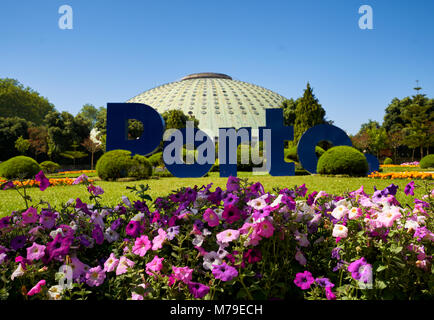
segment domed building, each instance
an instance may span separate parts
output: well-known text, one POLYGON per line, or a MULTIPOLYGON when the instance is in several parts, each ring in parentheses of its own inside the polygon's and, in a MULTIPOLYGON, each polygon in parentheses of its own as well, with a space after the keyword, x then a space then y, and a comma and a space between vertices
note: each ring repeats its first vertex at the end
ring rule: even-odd
POLYGON ((192 115, 199 120, 199 128, 209 130, 217 137, 219 128, 226 127, 248 127, 257 128, 265 125, 265 108, 279 107, 285 98, 277 93, 254 84, 236 80, 227 75, 218 73, 196 73, 184 77, 180 80, 162 85, 144 92, 127 101, 131 103, 143 103, 149 105, 161 113, 173 109, 181 109, 185 114, 192 115))

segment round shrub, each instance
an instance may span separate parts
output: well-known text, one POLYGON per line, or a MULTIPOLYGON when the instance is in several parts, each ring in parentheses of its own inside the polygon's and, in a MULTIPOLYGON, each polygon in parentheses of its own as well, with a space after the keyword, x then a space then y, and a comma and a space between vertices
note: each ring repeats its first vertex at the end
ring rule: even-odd
POLYGON ((149 162, 150 162, 153 167, 156 167, 164 165, 163 158, 163 154, 162 152, 158 152, 148 157, 149 162))
POLYGON ((152 174, 152 167, 151 163, 145 156, 139 155, 135 155, 133 158, 133 164, 129 169, 128 174, 130 177, 134 177, 140 179, 144 179, 149 178, 152 174))
MULTIPOLYGON (((299 161, 298 156, 297 150, 297 146, 294 146, 288 149, 284 149, 284 157, 287 161, 291 160, 297 162, 299 161)), ((324 154, 325 150, 322 148, 318 146, 316 146, 315 149, 316 156, 319 158, 324 154)))
POLYGON ((37 173, 41 171, 41 166, 33 159, 29 157, 23 156, 17 156, 10 159, 0 164, 0 176, 7 179, 22 178, 33 178, 37 173))
POLYGON ((422 167, 423 169, 428 168, 434 168, 434 154, 430 154, 432 155, 428 155, 421 159, 420 164, 419 163, 421 169, 422 167))
POLYGON ((365 157, 361 152, 356 149, 352 147, 346 146, 337 146, 328 150, 319 158, 317 166, 317 172, 321 174, 344 174, 352 176, 366 176, 368 169, 368 163, 365 157))
POLYGON ((96 165, 96 170, 99 177, 104 180, 113 180, 126 177, 147 178, 152 174, 152 165, 146 157, 138 155, 131 157, 131 152, 126 150, 112 150, 101 156, 96 165))
POLYGON ((56 172, 60 169, 60 165, 54 162, 50 161, 45 161, 40 164, 40 165, 45 174, 49 173, 53 173, 56 172))
POLYGON ((388 165, 393 164, 393 160, 389 157, 386 157, 383 162, 384 165, 388 165))

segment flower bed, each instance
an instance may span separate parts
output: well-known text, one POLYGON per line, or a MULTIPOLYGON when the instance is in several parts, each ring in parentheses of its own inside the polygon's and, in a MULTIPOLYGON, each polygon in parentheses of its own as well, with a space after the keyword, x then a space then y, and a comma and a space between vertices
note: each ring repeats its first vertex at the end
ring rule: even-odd
MULTIPOLYGON (((12 183, 17 187, 21 187, 25 186, 32 187, 40 187, 40 182, 34 179, 29 179, 25 180, 13 180, 12 183)), ((48 179, 51 186, 68 185, 72 185, 75 180, 76 179, 70 178, 52 178, 48 179)), ((0 185, 5 183, 9 181, 0 178, 0 185)), ((88 181, 93 182, 93 179, 88 181)))
POLYGON ((97 171, 95 170, 79 170, 77 171, 65 171, 59 172, 56 174, 61 174, 65 175, 72 174, 79 174, 94 173, 97 171))
POLYGON ((408 171, 404 172, 398 172, 380 173, 376 171, 367 176, 371 178, 388 179, 434 179, 434 173, 426 172, 410 171, 409 173, 408 171))
MULTIPOLYGON (((433 294, 432 263, 434 189, 421 199, 415 199, 411 209, 396 201, 397 186, 393 185, 369 195, 361 188, 347 194, 337 196, 315 191, 310 192, 303 186, 266 192, 260 183, 251 184, 245 180, 229 177, 225 191, 218 187, 212 191, 212 185, 180 189, 153 201, 146 193, 148 188, 142 185, 129 188, 136 200, 124 196, 116 207, 105 207, 99 200, 104 191, 90 182, 83 175, 75 179, 85 184, 90 196, 90 203, 85 203, 80 199, 72 199, 57 209, 45 204, 34 204, 0 219, 0 275, 3 280, 0 295, 2 299, 292 299, 304 298, 309 299, 431 299, 433 294)), ((408 195, 414 195, 415 184, 411 181, 403 191, 408 195)), ((48 187, 47 181, 40 175, 41 189, 48 187)))

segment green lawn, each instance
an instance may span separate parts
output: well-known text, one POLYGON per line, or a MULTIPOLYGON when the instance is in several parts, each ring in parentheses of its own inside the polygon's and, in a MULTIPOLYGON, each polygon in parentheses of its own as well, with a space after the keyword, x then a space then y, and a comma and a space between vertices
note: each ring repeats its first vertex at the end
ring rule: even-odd
MULTIPOLYGON (((309 191, 318 191, 323 190, 329 193, 337 194, 341 194, 342 192, 356 190, 363 184, 367 192, 372 193, 375 185, 379 190, 393 183, 399 185, 399 192, 397 198, 403 204, 413 201, 413 197, 406 197, 402 192, 405 186, 410 180, 399 179, 391 180, 384 180, 365 178, 332 177, 316 176, 273 177, 268 175, 264 176, 253 176, 252 173, 240 172, 238 177, 248 177, 250 181, 255 182, 260 181, 264 186, 266 191, 272 191, 273 187, 277 187, 282 188, 287 187, 291 187, 305 183, 309 191)), ((212 172, 208 177, 198 178, 164 178, 125 182, 114 182, 98 181, 95 183, 99 185, 106 191, 102 196, 102 203, 106 205, 114 205, 120 202, 122 194, 128 196, 133 200, 136 200, 135 196, 126 189, 126 186, 131 186, 141 184, 149 184, 151 189, 150 194, 154 199, 158 196, 166 195, 171 191, 184 186, 194 187, 196 185, 200 186, 213 183, 214 188, 218 186, 223 187, 226 185, 227 178, 220 178, 218 173, 212 172)), ((79 197, 86 202, 88 199, 87 191, 83 185, 74 185, 72 186, 62 186, 50 187, 42 192, 37 188, 33 188, 27 189, 29 194, 33 199, 34 203, 38 203, 41 200, 47 201, 54 207, 60 207, 65 202, 71 198, 75 198, 79 197)), ((15 190, 0 191, 0 216, 8 215, 13 210, 24 209, 24 203, 15 190)), ((419 197, 424 194, 422 188, 417 188, 414 196, 419 197)), ((423 181, 416 184, 423 185, 423 181)))

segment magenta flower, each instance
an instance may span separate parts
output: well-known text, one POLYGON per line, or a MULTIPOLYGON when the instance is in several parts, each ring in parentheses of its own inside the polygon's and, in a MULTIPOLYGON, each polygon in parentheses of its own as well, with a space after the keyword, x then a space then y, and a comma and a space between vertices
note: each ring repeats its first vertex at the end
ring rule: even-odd
POLYGON ((214 265, 214 267, 212 270, 212 272, 215 278, 227 282, 225 281, 230 281, 234 278, 238 276, 238 271, 233 267, 228 265, 224 262, 223 264, 218 265, 214 265))
POLYGON ((190 282, 188 285, 189 290, 192 295, 197 299, 202 299, 205 295, 209 293, 210 289, 209 287, 200 283, 190 282))
POLYGON ((135 243, 132 249, 132 251, 133 253, 142 257, 147 253, 147 251, 151 249, 152 245, 151 246, 151 242, 148 237, 149 236, 143 235, 140 237, 136 238, 135 243))
POLYGON ((167 237, 167 233, 161 228, 159 228, 158 233, 158 235, 153 239, 152 244, 152 250, 156 251, 157 250, 162 248, 163 243, 166 239, 167 237))
POLYGON ((262 259, 262 254, 260 250, 256 248, 254 249, 248 249, 247 252, 244 253, 243 258, 250 264, 257 263, 255 262, 260 262, 262 259))
POLYGON ((89 286, 94 287, 100 286, 104 281, 106 277, 105 271, 100 267, 102 266, 96 266, 98 267, 91 268, 86 274, 86 282, 89 286))
POLYGON ((223 219, 225 219, 227 223, 231 224, 239 220, 241 216, 240 210, 236 207, 232 205, 229 205, 225 207, 223 212, 222 215, 223 219))
POLYGON ((232 193, 229 193, 223 198, 224 206, 233 205, 233 206, 238 202, 239 198, 239 197, 232 193))
POLYGON ((174 273, 174 278, 187 284, 191 282, 192 278, 193 269, 190 268, 186 266, 184 267, 176 267, 172 266, 172 269, 174 273))
POLYGON ((41 289, 41 287, 45 285, 46 283, 46 281, 45 280, 41 280, 26 294, 29 296, 30 296, 40 293, 41 289))
POLYGON ((294 281, 295 285, 296 285, 303 290, 305 290, 309 289, 314 282, 314 279, 312 275, 309 271, 305 271, 302 273, 297 273, 295 278, 294 281))
POLYGON ((239 182, 240 181, 239 178, 231 176, 227 178, 228 179, 226 187, 227 191, 230 192, 236 191, 240 189, 239 182))
POLYGON ((42 258, 45 254, 45 248, 47 248, 43 245, 40 245, 35 242, 34 242, 32 246, 28 248, 27 249, 27 259, 30 260, 38 260, 42 258))
POLYGON ((257 234, 263 237, 268 238, 272 236, 274 231, 274 228, 271 222, 267 220, 265 220, 255 225, 257 234))
POLYGON ((327 287, 325 288, 326 298, 329 300, 335 300, 336 298, 336 296, 332 291, 331 287, 327 287))
POLYGON ((152 261, 146 264, 146 273, 151 276, 155 275, 153 274, 155 273, 159 273, 160 271, 163 267, 162 260, 163 262, 164 258, 160 258, 156 255, 152 261))
POLYGON ((59 232, 54 239, 53 241, 47 243, 46 249, 48 253, 48 257, 47 262, 51 261, 54 258, 66 256, 72 243, 72 238, 70 237, 63 237, 59 232))
POLYGON ((72 182, 72 184, 80 184, 82 182, 87 182, 88 180, 88 179, 87 175, 83 174, 81 175, 72 182))
POLYGON ((348 267, 348 271, 351 272, 351 276, 356 280, 361 280, 363 274, 365 280, 369 275, 369 269, 372 269, 371 265, 367 263, 366 259, 363 257, 351 263, 348 267))
POLYGON ((40 191, 43 191, 49 187, 50 185, 49 179, 47 179, 42 170, 37 174, 35 176, 35 180, 39 182, 39 185, 40 191))
POLYGON ((404 190, 404 192, 407 196, 410 195, 414 196, 414 181, 411 181, 411 182, 407 184, 404 190))
POLYGON ((140 224, 140 222, 132 220, 131 220, 126 227, 126 234, 132 237, 137 237, 139 234, 141 229, 140 224))
POLYGON ((23 223, 28 224, 34 223, 38 220, 38 216, 37 211, 35 208, 31 207, 29 207, 26 211, 22 213, 23 223))
POLYGON ((207 208, 204 213, 203 215, 203 219, 207 222, 210 227, 214 227, 219 225, 219 219, 217 215, 212 209, 208 208, 207 208))

